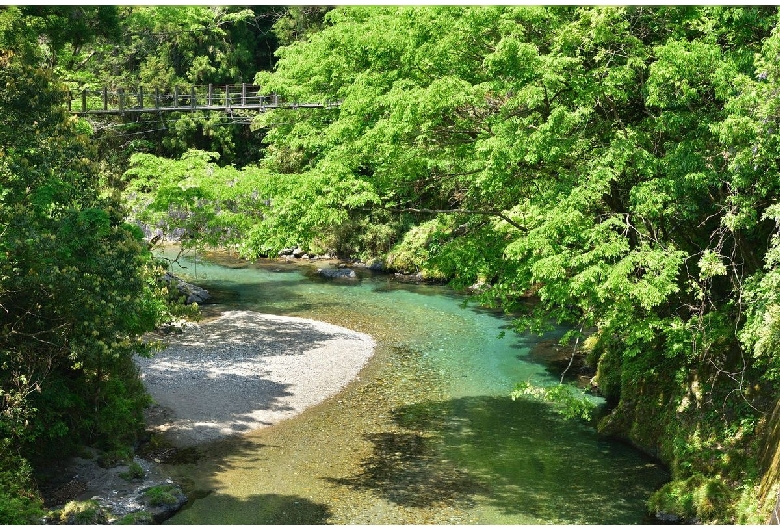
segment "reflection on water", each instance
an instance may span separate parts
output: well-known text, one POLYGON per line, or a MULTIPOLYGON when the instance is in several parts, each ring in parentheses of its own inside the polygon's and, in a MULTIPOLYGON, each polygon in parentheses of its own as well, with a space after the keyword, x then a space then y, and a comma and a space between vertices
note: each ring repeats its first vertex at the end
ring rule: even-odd
POLYGON ((364 275, 358 283, 325 282, 308 269, 276 263, 250 264, 209 255, 210 261, 181 260, 187 268, 174 271, 207 288, 216 297, 217 309, 243 309, 322 320, 373 335, 378 344, 376 354, 358 380, 339 395, 293 419, 236 440, 203 447, 201 460, 169 470, 191 490, 213 492, 194 502, 169 522, 174 523, 279 524, 297 522, 340 524, 626 524, 643 522, 646 497, 667 479, 664 470, 629 447, 600 439, 591 427, 561 418, 546 405, 531 401, 512 401, 507 397, 516 382, 553 383, 557 377, 528 357, 529 348, 540 339, 508 333, 499 339, 508 322, 501 314, 462 308, 462 298, 443 287, 399 285, 382 276, 364 275))

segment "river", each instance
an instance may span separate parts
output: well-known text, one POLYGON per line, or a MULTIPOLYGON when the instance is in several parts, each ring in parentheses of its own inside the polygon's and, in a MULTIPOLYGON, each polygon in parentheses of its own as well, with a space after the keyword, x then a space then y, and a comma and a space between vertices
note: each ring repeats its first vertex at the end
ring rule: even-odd
POLYGON ((181 524, 630 524, 647 522, 645 501, 669 476, 658 464, 628 446, 599 437, 591 425, 561 417, 548 405, 530 400, 512 401, 508 396, 517 381, 550 384, 561 375, 533 358, 532 351, 542 338, 517 335, 509 329, 509 319, 498 313, 463 305, 463 298, 445 287, 402 285, 382 275, 361 274, 360 282, 347 283, 317 279, 313 268, 270 262, 250 264, 224 255, 208 254, 203 257, 181 259, 172 271, 210 290, 218 303, 207 307, 207 315, 226 309, 241 309, 321 320, 373 335, 378 345, 374 356, 361 373, 343 392, 294 418, 239 438, 199 447, 190 459, 164 469, 185 487, 192 501, 168 523, 181 524))

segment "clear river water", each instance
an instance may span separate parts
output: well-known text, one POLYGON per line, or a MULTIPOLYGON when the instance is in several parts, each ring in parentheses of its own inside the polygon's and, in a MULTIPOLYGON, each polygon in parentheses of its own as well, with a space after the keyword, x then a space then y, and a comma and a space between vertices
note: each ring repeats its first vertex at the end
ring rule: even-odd
POLYGON ((218 254, 206 254, 197 259, 183 258, 173 272, 210 290, 216 303, 205 307, 205 315, 232 308, 321 320, 373 335, 377 343, 376 353, 357 378, 338 395, 296 417, 238 438, 198 447, 189 458, 163 468, 185 487, 191 501, 167 523, 184 524, 646 524, 647 497, 669 478, 664 468, 625 444, 599 437, 591 425, 561 417, 551 406, 531 400, 512 401, 508 395, 519 380, 544 385, 558 381, 561 373, 540 361, 534 351, 556 337, 521 336, 510 330, 507 316, 463 304, 464 298, 445 287, 399 284, 386 276, 360 272, 359 282, 326 281, 317 277, 314 268, 274 262, 250 263, 218 254))

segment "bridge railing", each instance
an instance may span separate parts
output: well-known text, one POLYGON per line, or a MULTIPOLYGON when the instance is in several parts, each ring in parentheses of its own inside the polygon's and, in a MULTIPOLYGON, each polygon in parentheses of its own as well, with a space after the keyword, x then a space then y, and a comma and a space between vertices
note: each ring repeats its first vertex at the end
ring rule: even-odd
MULTIPOLYGON (((224 85, 193 85, 186 88, 175 87, 169 90, 151 89, 140 86, 133 89, 93 89, 69 90, 66 98, 68 111, 78 114, 117 114, 139 112, 212 110, 278 108, 282 103, 277 94, 262 94, 262 87, 245 83, 224 85)), ((327 106, 329 105, 307 104, 304 106, 327 106)))

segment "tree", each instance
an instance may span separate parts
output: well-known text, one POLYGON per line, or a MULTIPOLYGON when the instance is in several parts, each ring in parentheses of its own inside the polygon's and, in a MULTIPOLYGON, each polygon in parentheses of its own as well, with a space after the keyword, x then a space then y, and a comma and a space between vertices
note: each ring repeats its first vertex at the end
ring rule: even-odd
MULTIPOLYGON (((133 6, 117 8, 120 39, 99 38, 84 46, 64 45, 57 54, 58 74, 76 94, 84 89, 95 91, 120 88, 131 90, 141 85, 148 95, 156 89, 170 93, 177 86, 183 93, 194 85, 213 84, 218 94, 221 86, 251 81, 257 70, 271 68, 277 41, 271 28, 281 8, 270 6, 243 7, 235 6, 133 6)), ((222 163, 238 162, 245 164, 259 159, 260 136, 221 112, 190 112, 171 115, 151 114, 110 120, 104 116, 96 126, 105 157, 124 155, 114 166, 123 167, 132 152, 145 152, 177 158, 190 148, 220 151, 222 163)))
POLYGON ((604 432, 625 436, 671 463, 678 481, 664 491, 670 496, 682 482, 722 496, 714 500, 701 493, 716 509, 695 508, 684 515, 712 520, 732 520, 736 493, 728 481, 756 482, 738 466, 718 468, 724 479, 700 480, 701 473, 715 473, 705 460, 719 450, 745 458, 744 444, 774 401, 776 362, 770 352, 776 342, 775 247, 777 179, 773 52, 775 9, 710 7, 656 8, 515 7, 439 8, 349 7, 327 13, 323 30, 279 50, 277 72, 258 74, 257 81, 294 100, 339 100, 338 111, 268 113, 258 118, 257 126, 269 128, 269 169, 317 182, 334 176, 339 185, 319 201, 334 211, 317 229, 339 233, 345 225, 364 231, 369 219, 382 219, 402 242, 394 251, 425 258, 417 266, 439 271, 462 287, 480 281, 489 285, 480 300, 513 311, 527 311, 522 297, 532 293, 538 302, 518 320, 518 329, 542 330, 551 320, 575 326, 571 338, 590 328, 589 359, 612 409, 600 426, 604 432), (406 224, 387 221, 410 213, 432 216, 422 238, 406 224), (758 303, 746 312, 745 300, 747 295, 758 303), (415 244, 426 252, 408 253, 415 244))
POLYGON ((0 517, 3 522, 26 522, 37 513, 35 489, 30 485, 28 460, 42 456, 65 455, 79 443, 95 443, 108 447, 132 443, 142 423, 142 408, 149 402, 132 356, 151 349, 140 337, 164 318, 168 310, 156 277, 159 271, 138 230, 124 222, 124 209, 102 189, 85 124, 64 112, 62 87, 52 79, 51 70, 41 66, 39 50, 28 42, 34 25, 14 7, 0 13, 0 274, 0 448, 0 517))

